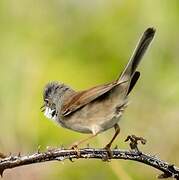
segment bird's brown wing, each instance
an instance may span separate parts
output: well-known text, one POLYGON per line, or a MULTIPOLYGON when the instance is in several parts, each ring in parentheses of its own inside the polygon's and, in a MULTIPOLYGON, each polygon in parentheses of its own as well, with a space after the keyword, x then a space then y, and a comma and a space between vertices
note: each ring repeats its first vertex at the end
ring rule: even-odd
POLYGON ((122 83, 112 82, 114 83, 109 83, 104 85, 100 85, 87 90, 82 91, 78 92, 77 92, 69 98, 67 99, 67 103, 62 107, 62 111, 61 112, 63 116, 66 116, 73 112, 89 103, 94 100, 98 98, 109 91, 113 88, 122 83))

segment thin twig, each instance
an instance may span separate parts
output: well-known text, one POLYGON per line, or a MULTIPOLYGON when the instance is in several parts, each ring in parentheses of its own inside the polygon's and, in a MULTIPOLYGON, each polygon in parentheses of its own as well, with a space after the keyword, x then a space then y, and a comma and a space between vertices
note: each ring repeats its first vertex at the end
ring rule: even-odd
MULTIPOLYGON (((48 161, 55 161, 53 160, 62 161, 68 159, 73 162, 73 159, 100 159, 104 161, 108 161, 108 151, 104 149, 99 149, 89 148, 79 149, 78 152, 76 150, 72 150, 59 148, 58 149, 54 149, 48 150, 45 152, 39 152, 39 150, 35 153, 30 155, 26 155, 22 156, 19 154, 15 156, 10 155, 10 156, 0 159, 0 173, 2 177, 4 170, 14 168, 20 166, 48 161)), ((159 159, 158 157, 147 154, 134 150, 128 150, 114 149, 111 151, 112 155, 111 159, 120 159, 137 161, 146 164, 159 170, 163 172, 163 174, 159 175, 158 178, 165 178, 172 177, 176 179, 179 179, 179 168, 173 165, 159 159)))

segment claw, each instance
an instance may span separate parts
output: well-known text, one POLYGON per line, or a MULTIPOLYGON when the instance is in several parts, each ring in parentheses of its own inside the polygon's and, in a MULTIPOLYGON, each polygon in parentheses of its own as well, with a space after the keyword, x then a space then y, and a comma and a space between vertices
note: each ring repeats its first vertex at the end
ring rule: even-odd
POLYGON ((110 148, 110 144, 107 144, 104 148, 107 152, 107 156, 105 160, 103 161, 111 161, 108 159, 112 159, 113 155, 113 154, 110 148))
POLYGON ((81 154, 78 148, 78 147, 77 143, 72 144, 69 148, 69 149, 73 149, 77 154, 77 158, 80 158, 81 154))

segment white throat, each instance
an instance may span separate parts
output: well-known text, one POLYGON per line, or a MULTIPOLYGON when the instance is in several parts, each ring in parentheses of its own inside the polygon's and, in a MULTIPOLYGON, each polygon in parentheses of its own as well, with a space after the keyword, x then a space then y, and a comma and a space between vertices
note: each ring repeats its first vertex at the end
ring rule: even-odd
POLYGON ((44 114, 48 119, 56 120, 57 115, 55 113, 54 117, 52 114, 54 113, 55 109, 53 109, 53 110, 48 107, 46 107, 44 114))

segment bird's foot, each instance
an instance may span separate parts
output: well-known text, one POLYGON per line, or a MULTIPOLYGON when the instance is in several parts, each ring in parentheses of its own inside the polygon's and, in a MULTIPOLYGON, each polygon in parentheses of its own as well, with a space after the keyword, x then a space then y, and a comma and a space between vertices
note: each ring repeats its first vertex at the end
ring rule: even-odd
POLYGON ((147 140, 142 137, 138 137, 134 135, 130 135, 126 137, 128 138, 125 139, 125 142, 130 141, 129 145, 132 150, 137 150, 135 151, 140 152, 138 148, 138 142, 139 142, 144 145, 145 145, 147 141, 145 141, 147 140))
POLYGON ((79 158, 81 154, 80 155, 80 151, 78 147, 78 143, 73 143, 73 144, 69 146, 69 150, 70 149, 74 150, 77 154, 77 158, 79 158))
POLYGON ((104 148, 107 152, 107 156, 102 160, 107 161, 109 161, 113 156, 113 154, 110 148, 111 148, 111 144, 107 144, 104 148))

